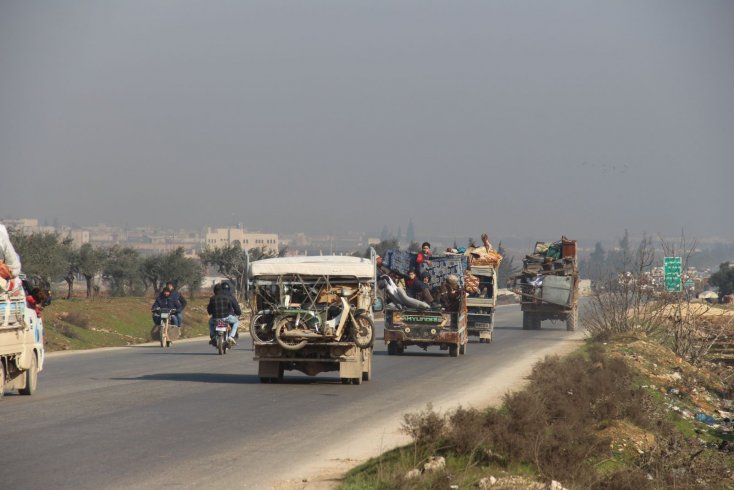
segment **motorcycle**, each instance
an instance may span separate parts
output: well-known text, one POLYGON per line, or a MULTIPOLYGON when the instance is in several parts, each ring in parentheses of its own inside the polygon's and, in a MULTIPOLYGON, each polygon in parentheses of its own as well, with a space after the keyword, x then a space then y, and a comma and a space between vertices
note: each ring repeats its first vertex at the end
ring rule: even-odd
POLYGON ((231 347, 228 340, 231 330, 231 326, 227 320, 227 318, 219 318, 215 320, 215 335, 211 343, 216 347, 219 355, 226 354, 231 347))
POLYGON ((160 317, 160 326, 159 330, 160 344, 161 347, 170 347, 172 343, 170 332, 170 327, 172 323, 171 318, 175 316, 177 310, 173 309, 161 308, 156 308, 155 311, 156 315, 160 317))
MULTIPOLYGON (((275 312, 268 312, 273 318, 272 336, 282 348, 293 351, 301 349, 307 345, 309 341, 333 341, 352 340, 359 348, 366 349, 374 343, 374 324, 367 311, 353 307, 348 300, 353 294, 352 289, 344 287, 338 290, 339 301, 334 303, 325 309, 281 308, 275 312)), ((258 333, 259 340, 266 335, 258 333)), ((253 325, 263 325, 253 321, 253 325)), ((260 318, 265 316, 262 311, 260 318)))

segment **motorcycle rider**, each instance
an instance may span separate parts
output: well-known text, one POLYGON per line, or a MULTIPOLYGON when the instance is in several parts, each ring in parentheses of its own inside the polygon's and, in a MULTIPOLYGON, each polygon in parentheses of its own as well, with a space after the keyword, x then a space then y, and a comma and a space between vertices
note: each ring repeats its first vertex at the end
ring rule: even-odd
POLYGON ((212 316, 209 322, 210 338, 210 344, 215 345, 214 337, 215 333, 216 320, 224 317, 231 326, 231 331, 227 340, 231 346, 236 345, 235 336, 237 332, 239 321, 238 317, 242 314, 240 307, 236 299, 231 293, 231 288, 229 282, 224 281, 219 285, 215 286, 214 290, 214 294, 211 298, 207 307, 207 312, 212 316))
MULTIPOLYGON (((159 309, 175 309, 177 313, 182 307, 181 302, 173 297, 171 291, 168 287, 164 287, 157 297, 151 308, 153 313, 153 320, 155 325, 160 325, 161 319, 159 309)), ((177 314, 170 317, 174 327, 180 327, 180 326, 177 314)))
POLYGON ((169 280, 166 284, 166 286, 171 292, 171 296, 175 302, 177 299, 181 304, 181 309, 176 311, 177 323, 180 328, 182 326, 183 312, 187 305, 187 301, 181 293, 177 290, 175 285, 173 281, 169 280))

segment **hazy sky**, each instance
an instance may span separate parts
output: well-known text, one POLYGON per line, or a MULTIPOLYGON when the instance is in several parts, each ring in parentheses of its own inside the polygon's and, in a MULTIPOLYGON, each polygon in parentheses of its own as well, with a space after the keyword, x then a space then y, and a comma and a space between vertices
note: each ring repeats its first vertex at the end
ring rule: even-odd
POLYGON ((654 233, 734 238, 732 191, 734 184, 734 2, 728 1, 370 1, 0 1, 0 216, 37 217, 69 224, 153 224, 193 228, 242 222, 248 228, 279 232, 379 231, 385 223, 394 230, 413 219, 417 234, 473 236, 489 230, 491 236, 618 237, 628 228, 631 234, 654 233))

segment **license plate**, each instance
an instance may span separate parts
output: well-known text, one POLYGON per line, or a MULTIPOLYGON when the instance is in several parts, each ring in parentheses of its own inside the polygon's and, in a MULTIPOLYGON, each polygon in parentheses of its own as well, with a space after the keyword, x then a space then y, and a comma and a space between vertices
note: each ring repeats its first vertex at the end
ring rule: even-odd
POLYGON ((225 326, 217 326, 216 329, 217 332, 226 332, 226 330, 227 330, 225 326))

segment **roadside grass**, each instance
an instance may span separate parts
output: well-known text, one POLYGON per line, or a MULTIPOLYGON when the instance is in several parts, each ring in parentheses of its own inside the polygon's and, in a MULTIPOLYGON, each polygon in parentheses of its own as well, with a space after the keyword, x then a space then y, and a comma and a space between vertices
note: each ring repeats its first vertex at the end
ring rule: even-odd
MULTIPOLYGON (((46 347, 47 351, 67 350, 130 345, 151 341, 151 331, 153 324, 150 309, 153 299, 138 297, 119 298, 71 299, 57 299, 43 313, 46 347)), ((208 300, 204 298, 192 298, 189 302, 185 311, 181 338, 201 336, 208 334, 206 306, 208 300)))
MULTIPOLYGON (((561 482, 567 489, 733 488, 734 456, 717 448, 718 443, 731 437, 731 432, 712 428, 686 415, 700 409, 702 386, 681 398, 687 410, 675 405, 670 393, 683 392, 670 390, 670 382, 679 381, 678 373, 684 373, 683 379, 705 384, 708 394, 721 387, 719 381, 689 365, 670 352, 636 337, 627 335, 604 343, 589 340, 581 350, 565 358, 550 357, 534 366, 525 390, 505 395, 503 406, 481 410, 459 408, 444 414, 436 413, 429 404, 424 411, 404 415, 403 431, 413 438, 413 444, 393 450, 369 461, 348 473, 340 489, 370 489, 477 488, 482 478, 494 477, 498 480, 491 488, 544 488, 552 479, 561 482), (437 455, 446 459, 446 466, 436 471, 425 471, 424 464, 437 455), (409 471, 418 469, 419 474, 409 478, 409 471)), ((719 406, 714 398, 706 397, 706 403, 719 406)))

